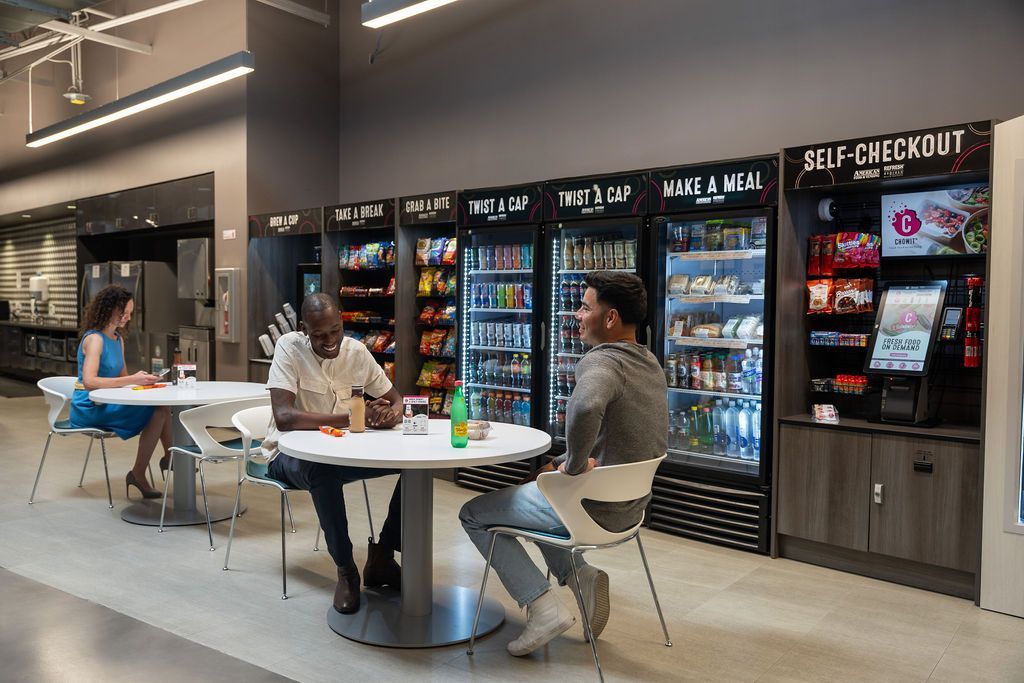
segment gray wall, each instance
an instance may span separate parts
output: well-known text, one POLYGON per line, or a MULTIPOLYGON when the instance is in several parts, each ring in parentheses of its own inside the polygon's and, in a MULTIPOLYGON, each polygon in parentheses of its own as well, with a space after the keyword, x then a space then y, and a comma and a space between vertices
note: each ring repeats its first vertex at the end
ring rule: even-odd
POLYGON ((341 124, 341 201, 736 157, 774 151, 785 146, 989 118, 1008 118, 1024 113, 1024 92, 1018 81, 1024 69, 1024 3, 1019 0, 628 0, 480 0, 453 4, 385 31, 375 65, 367 65, 377 33, 357 26, 358 2, 345 2, 342 19, 343 105, 341 124))

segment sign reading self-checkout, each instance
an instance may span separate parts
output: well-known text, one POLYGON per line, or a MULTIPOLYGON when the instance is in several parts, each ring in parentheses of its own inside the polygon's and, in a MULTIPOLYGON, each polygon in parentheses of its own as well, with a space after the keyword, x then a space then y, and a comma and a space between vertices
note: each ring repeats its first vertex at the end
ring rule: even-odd
POLYGON ((544 185, 544 219, 562 219, 640 215, 646 212, 648 173, 632 173, 626 174, 549 182, 544 185))
POLYGON ((253 215, 249 217, 249 237, 268 237, 298 234, 318 234, 321 230, 323 220, 322 209, 318 207, 314 209, 308 209, 278 213, 253 215))
POLYGON ((537 223, 541 222, 542 185, 538 184, 481 190, 470 190, 458 193, 458 223, 462 226, 483 226, 487 225, 537 223))
POLYGON ((374 201, 325 207, 325 216, 326 228, 328 232, 353 229, 392 227, 394 217, 394 199, 384 199, 374 201))
POLYGON ((785 189, 817 187, 849 183, 952 174, 975 171, 987 171, 989 167, 991 138, 991 121, 982 121, 958 125, 792 148, 784 150, 785 189))
POLYGON ((649 204, 651 213, 664 213, 708 206, 718 207, 764 205, 776 204, 778 194, 778 155, 739 161, 687 166, 664 170, 652 171, 650 178, 649 204))
POLYGON ((450 192, 434 193, 409 197, 400 198, 400 224, 407 225, 430 223, 454 222, 456 215, 456 192, 450 192))

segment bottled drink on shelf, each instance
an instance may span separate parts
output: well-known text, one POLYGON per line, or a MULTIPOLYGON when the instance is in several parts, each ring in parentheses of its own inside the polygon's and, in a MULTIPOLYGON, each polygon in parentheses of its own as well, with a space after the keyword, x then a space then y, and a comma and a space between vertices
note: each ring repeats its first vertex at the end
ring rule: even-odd
POLYGON ((761 405, 758 401, 754 407, 751 420, 752 454, 754 460, 759 460, 761 447, 761 405))
POLYGON ((557 371, 556 375, 557 385, 557 392, 561 395, 565 396, 568 395, 567 375, 566 377, 567 369, 567 365, 565 359, 559 358, 557 365, 557 371))
POLYGON ((571 324, 571 353, 582 354, 584 350, 580 331, 579 322, 573 318, 571 324))
POLYGON ((589 271, 594 270, 594 242, 593 238, 584 238, 583 263, 583 268, 589 271))
POLYGON ((564 311, 572 310, 571 306, 572 306, 570 294, 570 276, 566 275, 563 275, 559 285, 560 303, 561 309, 564 311))
POLYGON ((566 377, 568 394, 566 394, 571 396, 576 384, 576 363, 574 360, 567 361, 566 377))
POLYGON ((566 406, 566 402, 561 399, 557 401, 556 408, 556 414, 555 418, 556 422, 555 426, 556 436, 565 437, 566 406))
POLYGON ((724 354, 716 354, 714 358, 713 368, 714 372, 715 390, 723 392, 727 390, 727 377, 724 354))
POLYGON ((565 310, 570 311, 576 311, 580 306, 579 281, 575 278, 571 278, 569 285, 569 304, 565 310))
POLYGON ((509 392, 504 392, 503 409, 504 422, 508 423, 512 423, 512 394, 509 392))
POLYGON ((713 446, 713 454, 722 456, 726 455, 725 411, 722 407, 722 401, 718 399, 712 412, 713 446))
POLYGON ((714 449, 714 432, 712 412, 710 407, 705 406, 700 412, 699 418, 701 426, 700 433, 700 438, 701 452, 709 454, 713 453, 714 449))
POLYGON ((763 364, 763 349, 755 349, 755 380, 754 393, 759 396, 762 394, 763 364))
POLYGON ((703 359, 702 363, 701 380, 703 389, 711 391, 715 390, 715 384, 713 364, 711 355, 706 355, 703 359))
POLYGON ((576 237, 574 240, 574 262, 573 269, 578 270, 584 270, 584 238, 580 237, 576 237))
POLYGON ((743 383, 742 364, 742 356, 734 354, 729 357, 727 365, 727 390, 732 393, 743 393, 744 389, 743 383))
POLYGON ((517 387, 521 385, 521 366, 518 353, 513 354, 510 366, 511 382, 511 386, 517 387))
POLYGON ((725 412, 726 444, 726 455, 732 457, 739 457, 740 453, 738 429, 739 411, 736 407, 734 400, 730 400, 728 409, 725 412))
POLYGON ((755 393, 756 377, 756 368, 752 357, 752 353, 751 349, 747 349, 742 360, 743 393, 751 394, 755 393))
POLYGON ((690 373, 690 388, 698 390, 702 389, 702 371, 703 363, 701 355, 699 353, 695 353, 691 356, 690 373))
POLYGON ((529 388, 531 384, 532 376, 532 368, 529 354, 524 354, 521 362, 520 369, 522 381, 522 386, 529 388))
POLYGON ((520 393, 514 393, 512 401, 512 424, 520 425, 521 409, 520 393))
POLYGON ((692 428, 688 411, 680 410, 677 414, 677 442, 674 448, 685 450, 689 448, 689 441, 692 428))
POLYGON ((574 253, 574 244, 572 238, 567 237, 563 241, 563 270, 571 270, 575 268, 574 253))
POLYGON ((701 428, 700 419, 698 411, 698 406, 695 405, 690 407, 690 418, 691 428, 689 438, 688 449, 693 452, 700 452, 701 446, 701 428))
POLYGON ((738 422, 739 454, 742 459, 753 459, 753 453, 751 439, 751 413, 748 407, 747 401, 743 401, 738 416, 738 422))
POLYGON ((562 316, 560 327, 560 352, 565 353, 571 353, 571 337, 570 318, 562 316))
POLYGON ((470 395, 470 402, 469 407, 470 415, 472 419, 480 420, 483 419, 482 410, 482 397, 480 389, 474 389, 470 395))
POLYGON ((677 387, 677 360, 676 356, 670 354, 665 357, 664 369, 666 381, 668 387, 677 387))

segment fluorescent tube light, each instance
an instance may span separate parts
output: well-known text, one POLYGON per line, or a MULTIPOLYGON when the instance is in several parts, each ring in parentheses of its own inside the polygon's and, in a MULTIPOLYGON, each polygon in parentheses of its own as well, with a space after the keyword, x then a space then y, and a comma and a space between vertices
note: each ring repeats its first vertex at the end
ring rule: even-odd
POLYGON ((379 28, 440 7, 451 3, 456 0, 371 0, 362 4, 361 9, 362 25, 372 28, 379 28))
POLYGON ((249 73, 254 70, 254 57, 249 51, 241 51, 206 65, 92 110, 26 135, 27 147, 40 147, 141 112, 249 73))

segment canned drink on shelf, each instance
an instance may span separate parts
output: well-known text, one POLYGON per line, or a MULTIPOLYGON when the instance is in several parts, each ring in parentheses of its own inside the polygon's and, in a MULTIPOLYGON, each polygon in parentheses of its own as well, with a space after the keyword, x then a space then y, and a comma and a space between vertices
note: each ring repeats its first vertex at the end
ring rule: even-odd
POLYGON ((524 341, 524 346, 530 346, 531 342, 531 324, 522 324, 522 337, 524 341))
POLYGON ((505 346, 515 346, 514 342, 514 338, 513 323, 503 323, 503 333, 505 342, 505 346))
POLYGON ((494 346, 503 347, 507 344, 505 342, 504 329, 504 325, 500 323, 494 323, 495 335, 495 342, 494 346))
POLYGON ((521 250, 520 245, 516 244, 511 246, 512 254, 512 264, 514 269, 519 269, 523 268, 522 263, 521 250))
POLYGON ((507 245, 503 245, 505 269, 511 269, 519 267, 515 266, 515 262, 513 258, 513 245, 507 245))
POLYGON ((627 267, 626 264, 625 245, 624 241, 618 240, 614 242, 615 268, 619 269, 623 269, 627 267))
POLYGON ((478 246, 477 249, 477 260, 476 267, 479 269, 487 269, 487 250, 486 246, 478 246))
POLYGON ((604 269, 611 269, 615 268, 615 244, 613 240, 607 240, 603 242, 604 262, 604 269))
POLYGON ((625 246, 626 268, 636 268, 636 239, 625 240, 625 246))
POLYGON ((495 255, 495 269, 500 270, 505 269, 504 254, 505 253, 502 245, 498 245, 494 247, 495 255))
POLYGON ((593 246, 593 256, 594 270, 601 270, 605 269, 604 246, 604 241, 596 241, 593 246))
POLYGON ((533 267, 532 263, 532 251, 533 249, 531 244, 521 244, 521 263, 523 269, 530 269, 533 267))
POLYGON ((496 341, 495 324, 489 322, 485 323, 487 338, 487 346, 497 346, 496 341))
POLYGON ((518 284, 515 284, 515 308, 520 309, 525 309, 524 294, 524 289, 522 283, 518 284))
POLYGON ((525 309, 532 310, 532 284, 528 282, 523 284, 523 303, 525 309))

